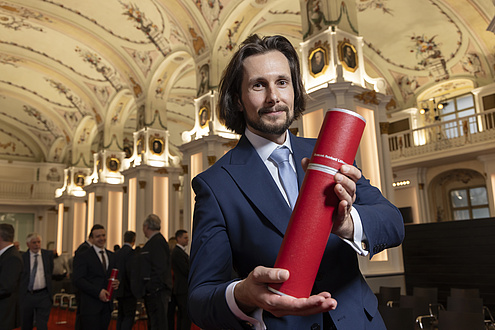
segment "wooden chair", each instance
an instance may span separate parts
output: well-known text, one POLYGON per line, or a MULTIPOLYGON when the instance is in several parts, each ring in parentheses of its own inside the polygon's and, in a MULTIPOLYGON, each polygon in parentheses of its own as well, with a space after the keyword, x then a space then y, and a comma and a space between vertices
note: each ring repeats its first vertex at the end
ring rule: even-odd
POLYGON ((453 297, 462 297, 479 298, 480 296, 480 292, 478 288, 451 288, 450 292, 450 296, 453 297))
POLYGON ((438 330, 484 330, 485 326, 482 313, 472 313, 466 312, 450 311, 446 310, 444 311, 440 311, 439 315, 438 324, 438 330))
POLYGON ((438 288, 434 287, 414 287, 413 290, 413 296, 418 296, 427 297, 429 301, 430 304, 434 304, 438 303, 438 288))
POLYGON ((379 304, 378 308, 386 326, 387 330, 415 330, 415 318, 413 315, 413 308, 391 307, 380 305, 379 304))
POLYGON ((439 310, 443 310, 445 309, 443 305, 438 303, 438 287, 413 287, 413 296, 418 296, 426 298, 428 302, 428 314, 417 316, 416 321, 420 329, 427 329, 436 328, 438 323, 438 316, 439 310))
POLYGON ((378 296, 377 294, 379 305, 385 306, 388 305, 391 307, 393 306, 391 305, 398 304, 400 299, 401 293, 401 288, 399 287, 390 287, 380 286, 378 296))
POLYGON ((483 314, 483 302, 482 298, 474 298, 455 296, 451 296, 447 298, 447 311, 460 312, 478 313, 483 314))
POLYGON ((399 306, 402 308, 412 308, 413 310, 413 314, 415 318, 422 315, 428 315, 429 313, 429 301, 427 297, 416 296, 402 295, 401 296, 399 302, 399 306))

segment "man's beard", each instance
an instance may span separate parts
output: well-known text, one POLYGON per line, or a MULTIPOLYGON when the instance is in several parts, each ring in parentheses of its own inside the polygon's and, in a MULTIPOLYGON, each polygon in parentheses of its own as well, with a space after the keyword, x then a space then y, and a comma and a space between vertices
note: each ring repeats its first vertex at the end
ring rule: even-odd
POLYGON ((280 105, 273 108, 261 108, 258 112, 258 119, 260 120, 252 121, 246 114, 244 111, 244 115, 246 122, 246 124, 256 130, 262 133, 274 135, 280 135, 284 133, 290 126, 294 120, 294 115, 290 116, 289 108, 285 105, 280 105), (277 125, 271 125, 262 120, 261 119, 263 114, 275 111, 284 111, 286 114, 286 120, 283 124, 277 125))

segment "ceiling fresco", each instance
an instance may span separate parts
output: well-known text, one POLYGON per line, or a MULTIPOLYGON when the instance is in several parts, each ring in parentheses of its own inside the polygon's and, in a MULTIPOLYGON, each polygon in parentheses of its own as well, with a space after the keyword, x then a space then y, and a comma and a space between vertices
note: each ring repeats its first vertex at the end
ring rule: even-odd
MULTIPOLYGON (((316 9, 322 1, 312 0, 142 0, 133 2, 122 0, 0 0, 0 159, 39 162, 63 163, 68 165, 92 167, 92 154, 102 148, 121 150, 127 145, 132 145, 132 133, 143 125, 166 129, 170 132, 171 152, 178 156, 182 132, 192 129, 195 117, 194 99, 205 91, 216 89, 223 69, 240 42, 251 33, 285 35, 297 47, 306 34, 315 33, 304 28, 301 6, 316 9)), ((432 92, 453 93, 468 86, 475 87, 493 83, 495 58, 495 34, 486 30, 495 13, 495 6, 491 0, 356 0, 353 27, 364 39, 364 54, 367 73, 373 77, 384 77, 387 83, 387 93, 395 98, 396 110, 415 106, 420 97, 432 92)))

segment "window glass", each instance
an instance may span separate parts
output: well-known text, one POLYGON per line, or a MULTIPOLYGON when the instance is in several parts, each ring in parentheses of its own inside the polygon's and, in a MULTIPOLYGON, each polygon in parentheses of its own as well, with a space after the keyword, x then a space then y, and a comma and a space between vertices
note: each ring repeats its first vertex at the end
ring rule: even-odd
POLYGON ((445 114, 452 113, 455 111, 455 105, 453 101, 451 99, 451 101, 447 103, 448 102, 443 102, 444 106, 443 109, 439 110, 439 111, 441 115, 445 114))
POLYGON ((463 207, 467 207, 468 205, 467 190, 453 190, 451 193, 451 198, 452 204, 454 208, 463 207))
POLYGON ((487 192, 485 187, 478 187, 476 188, 472 188, 469 190, 470 198, 471 205, 476 206, 483 205, 487 205, 488 203, 487 192))
POLYGON ((457 98, 457 106, 458 110, 460 110, 465 109, 470 107, 474 107, 474 100, 472 95, 470 94, 459 98, 457 98))
POLYGON ((465 117, 475 114, 475 113, 474 109, 468 109, 470 110, 466 110, 464 111, 458 112, 458 117, 463 118, 461 117, 465 117))
POLYGON ((477 208, 472 210, 473 214, 473 219, 477 219, 488 218, 490 217, 489 213, 489 209, 487 208, 477 208))
POLYGON ((454 218, 454 220, 465 220, 470 219, 469 210, 465 209, 467 210, 457 210, 453 212, 454 218))

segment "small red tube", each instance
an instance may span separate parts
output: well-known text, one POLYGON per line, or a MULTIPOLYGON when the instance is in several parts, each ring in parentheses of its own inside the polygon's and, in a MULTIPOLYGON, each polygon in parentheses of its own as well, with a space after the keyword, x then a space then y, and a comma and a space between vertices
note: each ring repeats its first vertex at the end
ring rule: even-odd
POLYGON ((111 300, 112 299, 113 291, 114 290, 112 285, 115 279, 116 281, 118 274, 118 269, 114 268, 113 267, 110 278, 108 279, 107 290, 109 293, 109 300, 111 300))

